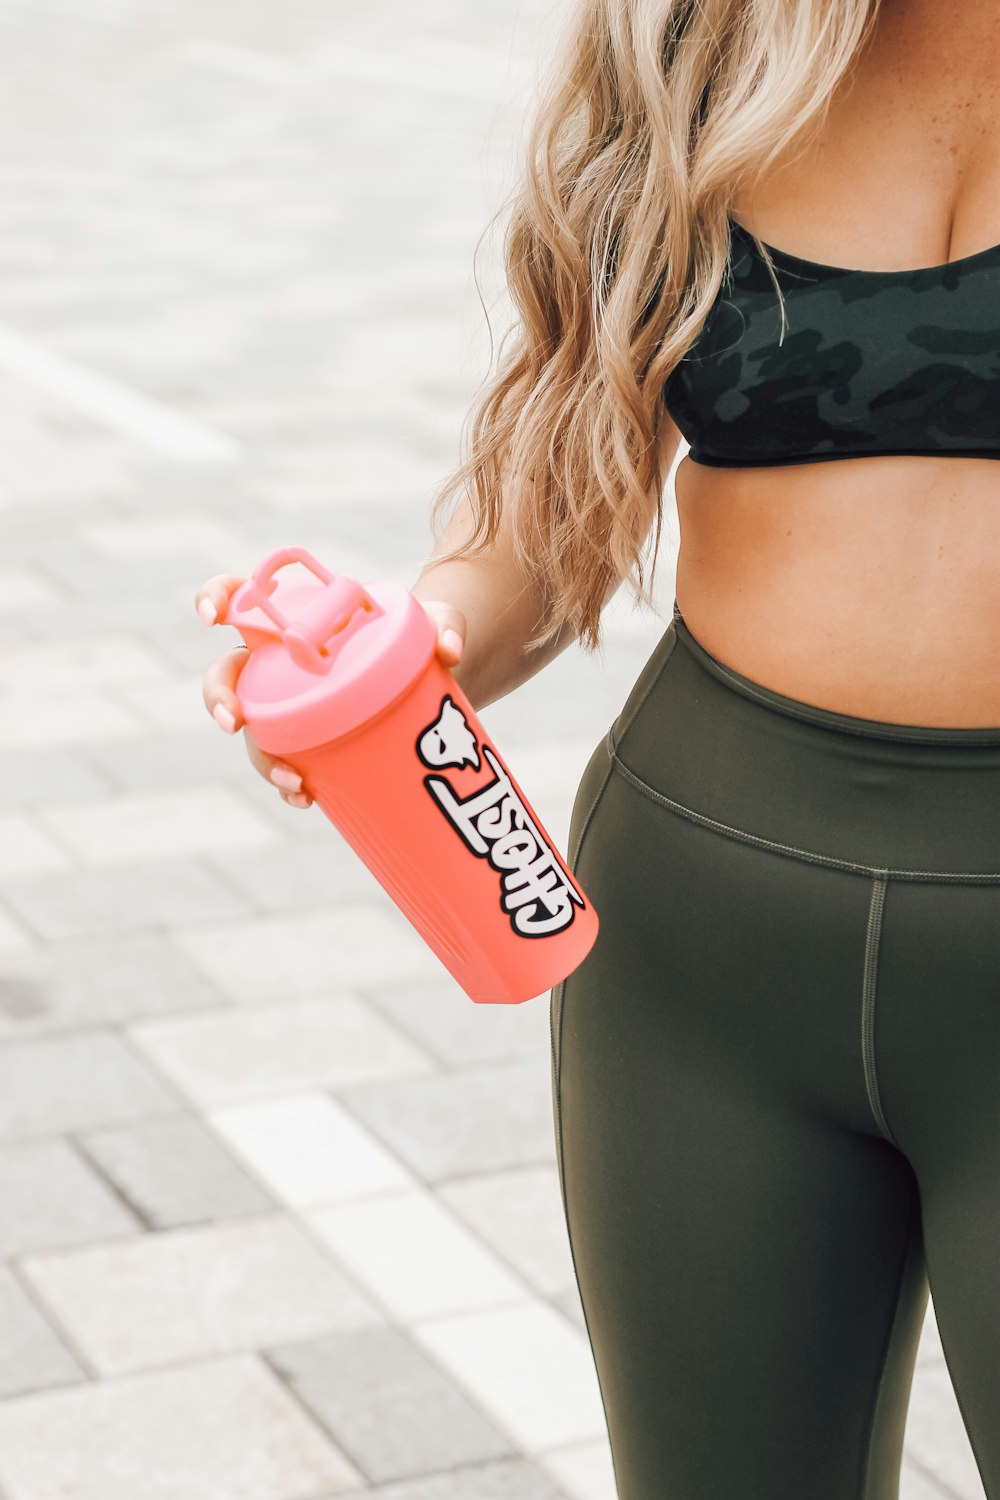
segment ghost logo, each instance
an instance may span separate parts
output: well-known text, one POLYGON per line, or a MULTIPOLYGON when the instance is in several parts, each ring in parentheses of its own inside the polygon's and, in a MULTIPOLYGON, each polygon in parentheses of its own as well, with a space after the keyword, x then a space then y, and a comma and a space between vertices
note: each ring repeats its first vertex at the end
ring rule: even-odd
POLYGON ((450 696, 445 696, 437 720, 421 734, 417 747, 422 763, 433 767, 471 765, 476 769, 480 768, 475 736, 469 727, 462 712, 454 703, 450 696))
MULTIPOLYGON (((584 907, 584 900, 565 873, 555 853, 530 814, 519 793, 495 753, 484 743, 481 752, 494 773, 494 780, 462 799, 444 777, 426 776, 423 782, 469 850, 500 874, 500 905, 517 934, 527 938, 548 936, 569 926, 575 917, 574 905, 584 907)), ((471 765, 480 769, 477 742, 460 709, 446 695, 436 721, 418 736, 416 751, 423 764, 434 767, 471 765)))

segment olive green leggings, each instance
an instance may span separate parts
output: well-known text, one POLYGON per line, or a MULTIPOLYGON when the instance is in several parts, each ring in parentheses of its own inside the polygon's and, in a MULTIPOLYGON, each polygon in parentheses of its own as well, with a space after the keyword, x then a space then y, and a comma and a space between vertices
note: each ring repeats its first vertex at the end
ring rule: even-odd
POLYGON ((1000 729, 925 728, 844 716, 784 697, 721 665, 691 636, 677 609, 617 718, 590 758, 574 802, 568 856, 601 921, 594 948, 551 995, 555 1134, 567 1229, 609 1434, 619 1500, 896 1500, 908 1403, 921 1327, 931 1296, 954 1389, 989 1500, 1000 1500, 1000 729))

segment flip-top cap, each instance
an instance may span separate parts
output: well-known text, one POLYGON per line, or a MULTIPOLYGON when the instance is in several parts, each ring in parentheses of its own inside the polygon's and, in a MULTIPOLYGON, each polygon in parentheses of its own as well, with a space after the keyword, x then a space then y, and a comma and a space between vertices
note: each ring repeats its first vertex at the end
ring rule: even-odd
POLYGON ((239 674, 236 690, 244 720, 262 749, 273 755, 308 749, 350 733, 379 714, 411 687, 436 651, 436 625, 408 589, 392 580, 362 584, 349 575, 332 573, 303 547, 285 547, 270 553, 232 596, 220 623, 233 625, 241 634, 251 655, 239 674), (291 574, 276 577, 281 567, 300 562, 314 577, 291 574))

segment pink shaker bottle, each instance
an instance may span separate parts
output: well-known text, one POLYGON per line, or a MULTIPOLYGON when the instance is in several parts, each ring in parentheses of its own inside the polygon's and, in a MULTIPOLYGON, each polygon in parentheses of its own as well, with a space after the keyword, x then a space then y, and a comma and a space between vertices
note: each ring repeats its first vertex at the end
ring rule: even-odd
POLYGON ((474 1002, 520 1003, 551 988, 582 963, 597 937, 598 917, 498 753, 455 679, 436 655, 436 628, 418 600, 403 585, 386 580, 363 585, 348 575, 333 575, 302 547, 274 550, 232 595, 224 620, 238 629, 251 652, 236 685, 243 718, 258 744, 299 771, 304 787, 474 1002), (313 576, 276 575, 285 564, 301 562, 313 576))

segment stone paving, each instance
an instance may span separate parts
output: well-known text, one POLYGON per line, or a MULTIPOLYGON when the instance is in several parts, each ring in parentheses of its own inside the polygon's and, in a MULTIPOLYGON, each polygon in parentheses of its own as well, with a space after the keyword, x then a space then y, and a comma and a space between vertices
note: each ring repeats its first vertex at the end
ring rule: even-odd
MULTIPOLYGON (((338 4, 317 0, 0 0, 0 410, 0 617, 0 1204, 0 1498, 18 1500, 324 1500, 362 1494, 393 1500, 613 1500, 614 1488, 599 1395, 568 1251, 554 1156, 547 995, 515 1008, 473 1006, 324 817, 285 806, 204 712, 201 672, 235 636, 200 625, 192 591, 213 571, 247 572, 275 545, 303 544, 338 571, 412 582, 430 547, 429 498, 457 454, 459 428, 489 355, 472 267, 478 237, 512 181, 525 103, 557 13, 535 18, 513 1, 338 4)), ((669 617, 677 521, 668 509, 656 615, 636 612, 625 589, 610 607, 603 657, 571 650, 483 718, 563 849, 578 777, 669 617)), ((904 1500, 983 1500, 930 1309, 907 1432, 904 1500)), ((495 231, 477 263, 496 336, 506 321, 495 231)))

